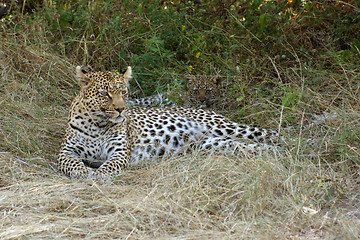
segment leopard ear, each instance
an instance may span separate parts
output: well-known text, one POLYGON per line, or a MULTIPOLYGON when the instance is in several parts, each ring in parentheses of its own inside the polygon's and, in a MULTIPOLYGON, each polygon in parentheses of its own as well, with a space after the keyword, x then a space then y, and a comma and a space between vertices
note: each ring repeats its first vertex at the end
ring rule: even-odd
POLYGON ((222 81, 223 79, 218 75, 214 75, 216 76, 211 77, 211 80, 215 85, 219 85, 222 81))
POLYGON ((186 75, 185 78, 186 83, 187 87, 190 87, 193 83, 195 81, 195 77, 191 75, 186 75))
POLYGON ((80 66, 77 66, 76 69, 76 77, 81 87, 82 88, 83 88, 87 87, 90 83, 91 82, 90 78, 87 77, 83 72, 80 66))
POLYGON ((132 69, 129 65, 126 71, 123 76, 125 80, 127 86, 129 87, 129 81, 132 77, 132 69))

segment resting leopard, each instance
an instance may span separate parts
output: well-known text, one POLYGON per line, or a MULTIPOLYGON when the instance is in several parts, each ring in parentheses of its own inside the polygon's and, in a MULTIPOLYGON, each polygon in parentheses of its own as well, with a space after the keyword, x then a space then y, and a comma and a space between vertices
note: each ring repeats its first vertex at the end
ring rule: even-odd
POLYGON ((214 103, 219 97, 221 89, 220 85, 221 79, 219 76, 193 76, 191 75, 186 78, 187 90, 185 94, 184 99, 185 106, 191 107, 195 107, 206 108, 211 107, 214 103))
POLYGON ((73 178, 108 178, 120 174, 123 169, 133 164, 175 154, 185 154, 196 149, 205 153, 214 151, 219 152, 234 152, 246 150, 252 151, 273 148, 273 141, 277 141, 279 134, 275 131, 242 125, 231 121, 223 116, 209 110, 178 107, 152 108, 128 108, 127 105, 130 79, 132 74, 130 66, 123 75, 110 72, 92 72, 84 74, 80 67, 76 67, 76 76, 81 87, 80 91, 71 104, 66 131, 58 159, 58 169, 65 174, 73 178))

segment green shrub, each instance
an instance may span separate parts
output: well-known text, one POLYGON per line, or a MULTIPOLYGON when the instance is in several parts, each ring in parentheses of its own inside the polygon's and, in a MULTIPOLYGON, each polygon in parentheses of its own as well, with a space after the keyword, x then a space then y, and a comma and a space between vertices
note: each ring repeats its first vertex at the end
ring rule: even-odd
MULTIPOLYGON (((98 1, 72 1, 57 0, 45 2, 41 10, 28 13, 28 24, 39 24, 54 51, 71 60, 73 64, 89 65, 96 70, 112 70, 121 72, 129 65, 133 66, 136 79, 132 84, 133 90, 141 95, 150 95, 158 91, 165 91, 168 85, 184 84, 181 76, 190 72, 192 74, 211 75, 218 72, 233 79, 238 79, 238 75, 246 75, 247 83, 240 87, 229 88, 239 101, 245 104, 248 99, 269 96, 276 104, 289 105, 292 98, 288 93, 296 90, 284 90, 290 82, 301 87, 302 82, 282 71, 277 71, 276 66, 280 68, 292 66, 299 63, 307 67, 315 67, 321 62, 332 65, 327 59, 335 59, 344 63, 358 64, 357 58, 359 54, 360 43, 359 18, 359 4, 350 5, 338 2, 320 1, 267 1, 263 0, 235 1, 206 0, 200 1, 162 1, 163 5, 153 1, 130 0, 121 2, 108 0, 98 1), (267 90, 269 86, 280 89, 275 95, 267 90), (324 59, 319 61, 319 55, 324 59)), ((308 86, 316 90, 318 81, 307 81, 308 86)), ((16 27, 15 20, 12 25, 16 27)))

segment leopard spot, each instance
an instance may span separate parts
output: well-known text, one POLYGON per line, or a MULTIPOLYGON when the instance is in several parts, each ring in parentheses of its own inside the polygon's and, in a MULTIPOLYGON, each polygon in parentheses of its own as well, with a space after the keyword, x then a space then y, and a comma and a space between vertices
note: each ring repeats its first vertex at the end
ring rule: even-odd
POLYGON ((171 126, 168 126, 169 131, 174 132, 176 129, 174 125, 169 125, 171 126))

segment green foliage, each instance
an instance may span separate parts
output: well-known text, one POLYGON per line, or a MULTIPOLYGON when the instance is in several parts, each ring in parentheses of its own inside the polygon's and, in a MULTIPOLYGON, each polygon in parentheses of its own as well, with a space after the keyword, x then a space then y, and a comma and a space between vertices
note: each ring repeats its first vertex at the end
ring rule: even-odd
MULTIPOLYGON (((168 84, 173 85, 172 72, 180 75, 185 73, 214 75, 214 69, 227 76, 237 77, 237 69, 240 65, 253 70, 240 69, 242 74, 247 74, 251 83, 243 86, 234 86, 232 90, 240 103, 246 98, 252 97, 267 91, 264 87, 268 84, 277 86, 284 95, 276 94, 273 99, 281 99, 281 105, 292 105, 295 100, 289 92, 295 91, 277 85, 279 74, 274 70, 261 71, 260 67, 270 69, 265 64, 264 57, 278 58, 275 64, 281 64, 299 59, 306 63, 313 63, 314 54, 335 57, 344 63, 353 62, 359 54, 360 42, 359 4, 350 5, 334 1, 268 1, 264 0, 232 1, 209 0, 197 1, 162 1, 162 3, 151 1, 129 0, 120 2, 111 0, 93 1, 74 1, 57 0, 45 2, 40 11, 33 11, 28 20, 29 24, 45 23, 46 38, 50 41, 54 51, 69 58, 76 64, 89 65, 95 69, 123 71, 129 65, 133 66, 137 81, 140 85, 145 95, 150 95, 157 91, 167 90, 168 84), (258 62, 257 66, 248 64, 252 62, 258 62), (251 89, 261 89, 255 93, 251 89)), ((139 87, 133 83, 134 89, 139 87)), ((266 92, 266 96, 273 93, 266 92)), ((285 84, 290 79, 285 79, 285 84)))
POLYGON ((185 100, 181 97, 183 94, 183 86, 185 85, 184 80, 183 78, 178 79, 178 77, 174 76, 173 75, 173 80, 172 84, 168 84, 167 87, 167 96, 171 101, 180 105, 181 105, 185 102, 182 101, 185 100))
POLYGON ((290 87, 283 87, 282 90, 283 94, 282 99, 282 106, 286 107, 287 108, 291 108, 295 106, 298 102, 300 98, 300 96, 298 90, 294 88, 290 87))

